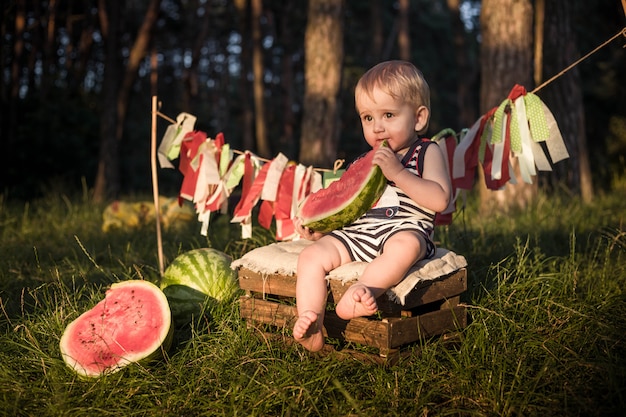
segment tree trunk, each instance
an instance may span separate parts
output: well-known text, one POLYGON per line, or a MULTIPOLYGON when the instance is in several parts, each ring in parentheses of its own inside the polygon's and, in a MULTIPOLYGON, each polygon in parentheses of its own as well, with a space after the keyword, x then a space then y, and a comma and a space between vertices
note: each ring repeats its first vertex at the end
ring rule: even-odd
POLYGON ((94 200, 98 202, 117 197, 121 188, 120 177, 119 144, 122 138, 124 125, 131 88, 136 76, 139 65, 146 55, 151 38, 152 29, 157 19, 161 0, 151 0, 142 25, 139 30, 129 56, 129 60, 124 72, 121 86, 119 86, 120 73, 121 69, 119 65, 118 24, 122 16, 119 2, 100 0, 99 5, 99 11, 107 10, 101 19, 106 46, 105 71, 103 85, 103 105, 101 118, 100 149, 96 178, 94 188, 94 200))
POLYGON ((267 137, 267 130, 265 116, 264 91, 265 91, 264 82, 263 48, 262 43, 261 20, 263 9, 262 0, 252 0, 252 25, 253 53, 252 62, 254 78, 253 85, 255 112, 256 148, 258 153, 262 156, 267 158, 271 157, 271 152, 267 137))
MULTIPOLYGON (((563 75, 538 92, 553 113, 556 119, 570 155, 569 159, 555 165, 552 177, 553 182, 564 184, 567 188, 580 193, 584 202, 590 202, 593 198, 593 190, 585 129, 585 118, 581 86, 581 78, 578 68, 574 67, 563 75)), ((574 62, 579 56, 576 44, 576 37, 572 27, 572 3, 567 0, 546 1, 545 19, 544 68, 546 76, 553 76, 574 62)))
POLYGON ((371 47, 367 49, 368 57, 367 61, 370 67, 376 65, 381 59, 383 51, 384 39, 382 20, 381 18, 383 11, 381 2, 383 0, 370 0, 369 4, 370 6, 370 21, 371 47))
POLYGON ((56 8, 56 1, 51 1, 48 8, 42 11, 41 5, 37 3, 34 6, 34 20, 41 23, 32 28, 32 32, 33 36, 29 50, 27 52, 27 66, 28 80, 27 85, 29 93, 35 91, 36 81, 35 68, 38 62, 42 70, 41 84, 39 89, 39 96, 45 101, 49 96, 50 86, 53 85, 55 77, 51 72, 53 67, 57 65, 55 49, 56 8))
POLYGON ((239 27, 241 35, 241 70, 239 88, 240 101, 242 118, 242 143, 243 149, 250 150, 254 150, 254 134, 253 130, 254 113, 251 105, 250 86, 248 79, 248 74, 251 70, 252 64, 251 65, 250 30, 250 13, 249 0, 235 0, 234 3, 238 11, 239 19, 239 27))
POLYGON ((399 0, 398 21, 398 46, 400 59, 407 61, 411 61, 411 50, 409 17, 410 15, 410 4, 409 0, 399 0))
MULTIPOLYGON (((507 96, 512 87, 516 84, 524 85, 528 90, 532 84, 532 44, 533 10, 531 0, 483 0, 480 19, 482 39, 480 63, 482 76, 480 94, 481 106, 481 114, 500 104, 507 96)), ((495 191, 487 190, 483 181, 479 184, 482 212, 489 212, 496 209, 506 211, 513 207, 526 207, 535 197, 538 189, 536 180, 531 184, 524 183, 519 175, 519 168, 515 157, 511 176, 516 175, 517 185, 509 183, 501 190, 495 191)))
POLYGON ((543 76, 543 55, 544 39, 545 17, 545 0, 535 0, 534 35, 534 79, 535 85, 541 84, 543 76))
POLYGON ((95 180, 93 200, 97 203, 101 203, 110 198, 114 198, 119 194, 120 186, 119 148, 116 137, 117 115, 117 94, 119 82, 119 66, 120 58, 118 54, 118 23, 121 19, 120 2, 99 0, 100 25, 105 39, 105 65, 103 83, 102 102, 100 122, 100 145, 97 171, 95 180))
POLYGON ((294 84, 295 75, 294 66, 294 55, 297 48, 297 43, 298 39, 291 23, 293 13, 297 6, 295 1, 291 0, 287 0, 281 9, 282 16, 280 20, 281 24, 280 32, 281 43, 284 47, 284 51, 281 59, 281 67, 282 71, 280 81, 281 89, 280 94, 281 98, 282 118, 282 130, 280 138, 280 145, 281 149, 285 149, 289 155, 295 155, 295 147, 296 149, 295 136, 296 118, 293 110, 296 94, 294 84))
POLYGON ((305 35, 305 91, 299 159, 302 164, 330 166, 336 157, 338 125, 338 104, 337 95, 340 88, 343 56, 343 32, 342 28, 343 0, 309 0, 308 19, 305 35))
MULTIPOLYGON (((210 18, 210 2, 203 3, 196 6, 203 11, 199 26, 194 28, 197 33, 195 37, 193 47, 191 53, 191 62, 188 69, 184 69, 182 77, 184 86, 183 97, 183 108, 189 109, 193 108, 192 101, 199 95, 198 66, 203 46, 205 45, 209 34, 210 18)), ((193 9, 194 18, 198 12, 198 9, 193 9)))
MULTIPOLYGON (((15 3, 15 31, 13 41, 12 56, 9 54, 7 62, 10 62, 10 78, 8 83, 2 82, 2 101, 6 100, 7 107, 0 112, 0 127, 2 133, 0 136, 0 150, 3 155, 11 155, 11 151, 15 149, 16 137, 18 104, 19 100, 20 72, 24 49, 24 33, 26 26, 26 0, 17 0, 15 3)), ((6 180, 8 175, 8 169, 7 164, 3 163, 0 172, 2 178, 6 180)), ((5 58, 5 50, 3 47, 0 53, 0 57, 5 58)), ((2 33, 4 34, 6 29, 6 23, 3 21, 2 33)))
POLYGON ((158 17, 161 0, 151 0, 149 4, 142 24, 130 52, 128 63, 124 72, 124 77, 119 92, 117 105, 118 111, 118 121, 116 133, 116 137, 118 141, 122 139, 128 104, 131 88, 137 76, 137 71, 142 60, 146 57, 152 37, 152 31, 158 17))
POLYGON ((456 70, 459 75, 457 78, 457 106, 458 108, 456 120, 452 119, 452 122, 456 124, 452 127, 456 130, 470 126, 476 121, 477 117, 476 104, 472 99, 471 93, 476 81, 476 71, 474 66, 470 65, 468 55, 468 49, 465 34, 465 30, 460 11, 460 4, 461 0, 446 0, 450 14, 450 19, 453 32, 454 53, 456 64, 456 70))

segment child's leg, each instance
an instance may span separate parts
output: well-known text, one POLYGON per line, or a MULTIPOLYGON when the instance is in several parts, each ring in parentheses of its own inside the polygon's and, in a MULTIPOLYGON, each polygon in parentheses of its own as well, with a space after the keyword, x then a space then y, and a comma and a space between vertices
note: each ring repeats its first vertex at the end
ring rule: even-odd
POLYGON ((378 308, 375 300, 390 288, 400 282, 414 263, 425 256, 426 250, 426 244, 424 237, 413 231, 403 231, 392 235, 385 243, 382 254, 369 263, 360 279, 348 289, 337 305, 336 310, 338 316, 345 320, 375 314, 378 308))
POLYGON ((298 318, 293 329, 294 339, 311 351, 318 351, 324 346, 324 338, 322 333, 327 291, 326 274, 333 269, 350 260, 347 250, 338 240, 330 236, 325 236, 303 250, 299 256, 297 270, 296 299, 298 318))

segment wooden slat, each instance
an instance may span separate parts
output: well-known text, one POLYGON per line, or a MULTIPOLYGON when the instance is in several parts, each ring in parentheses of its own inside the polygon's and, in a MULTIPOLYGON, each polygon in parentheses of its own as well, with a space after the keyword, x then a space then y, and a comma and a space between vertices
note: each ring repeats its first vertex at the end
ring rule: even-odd
POLYGON ((240 313, 242 318, 254 321, 254 322, 267 324, 279 327, 288 327, 294 324, 297 314, 296 307, 269 301, 244 296, 240 298, 240 313))
POLYGON ((329 337, 361 344, 377 348, 383 348, 390 347, 390 336, 388 323, 378 320, 370 320, 362 317, 353 319, 349 321, 342 320, 333 312, 326 312, 324 324, 327 333, 329 337))
POLYGON ((239 268, 239 284, 241 289, 249 291, 253 291, 262 294, 270 294, 291 297, 295 297, 296 283, 296 277, 292 275, 288 275, 272 274, 264 275, 246 268, 239 268))
MULTIPOLYGON (((427 313, 414 317, 377 320, 365 318, 357 318, 347 321, 340 319, 335 313, 330 311, 326 312, 324 323, 325 331, 325 336, 378 348, 385 351, 426 338, 465 327, 467 323, 465 307, 461 304, 451 309, 445 309, 427 313)), ((296 319, 297 312, 295 307, 265 300, 257 299, 244 296, 240 300, 241 317, 256 322, 281 327, 291 327, 296 319)))
POLYGON ((435 280, 426 281, 418 285, 407 295, 404 307, 404 309, 409 309, 434 302, 447 299, 461 294, 467 290, 467 273, 466 268, 462 268, 449 275, 444 276, 435 280))
POLYGON ((441 310, 450 309, 460 304, 460 295, 459 295, 448 298, 444 301, 440 300, 423 306, 419 306, 410 310, 402 310, 400 317, 412 317, 425 314, 425 313, 437 310, 441 310))
POLYGON ((449 309, 459 305, 460 301, 460 295, 449 298, 446 299, 446 300, 440 307, 441 310, 445 309, 449 309))
POLYGON ((400 319, 389 319, 391 339, 389 343, 389 348, 394 348, 423 339, 442 334, 443 333, 465 327, 467 323, 465 306, 460 305, 450 309, 439 310, 413 317, 400 319))

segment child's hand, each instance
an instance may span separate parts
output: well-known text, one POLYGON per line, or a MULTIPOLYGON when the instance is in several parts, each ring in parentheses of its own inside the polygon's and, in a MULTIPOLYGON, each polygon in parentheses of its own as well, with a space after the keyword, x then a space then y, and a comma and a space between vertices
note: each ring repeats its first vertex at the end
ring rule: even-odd
POLYGON ((302 225, 302 220, 297 216, 294 220, 294 226, 297 233, 303 238, 308 240, 315 241, 321 238, 325 234, 313 231, 307 227, 302 225))
POLYGON ((373 158, 373 163, 380 167, 385 177, 390 181, 394 181, 394 179, 398 174, 404 170, 404 167, 394 152, 390 148, 385 146, 382 146, 377 149, 373 158))

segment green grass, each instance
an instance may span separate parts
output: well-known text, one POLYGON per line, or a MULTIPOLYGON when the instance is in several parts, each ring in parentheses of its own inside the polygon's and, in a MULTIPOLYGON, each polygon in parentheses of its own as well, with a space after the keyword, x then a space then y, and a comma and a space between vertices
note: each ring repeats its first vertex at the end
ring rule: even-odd
MULTIPOLYGON (((100 229, 102 207, 90 205, 84 196, 51 195, 27 204, 0 199, 0 415, 14 416, 120 416, 248 416, 252 415, 413 416, 592 416, 623 415, 626 405, 626 244, 624 192, 615 192, 588 205, 566 198, 541 198, 533 207, 517 213, 481 218, 471 200, 467 209, 460 210, 452 225, 438 230, 440 244, 464 255, 469 261, 469 289, 463 300, 469 304, 470 323, 460 334, 460 342, 451 346, 438 337, 410 348, 414 353, 392 367, 343 356, 310 355, 298 346, 268 340, 240 319, 237 303, 210 306, 207 316, 190 326, 177 328, 174 344, 163 361, 145 365, 130 365, 120 372, 89 380, 79 379, 62 361, 58 344, 66 324, 102 299, 108 284, 133 278, 158 281, 156 239, 153 227, 103 234, 100 229)), ((253 240, 240 241, 238 229, 224 216, 212 220, 209 239, 201 236, 195 223, 181 230, 164 232, 164 250, 167 261, 190 249, 211 246, 236 256, 273 240, 270 232, 255 228, 253 240)))

